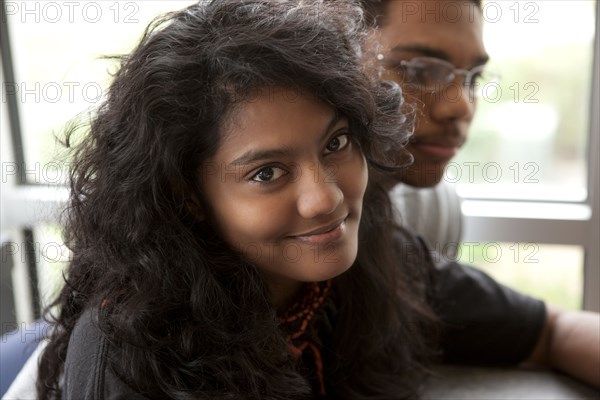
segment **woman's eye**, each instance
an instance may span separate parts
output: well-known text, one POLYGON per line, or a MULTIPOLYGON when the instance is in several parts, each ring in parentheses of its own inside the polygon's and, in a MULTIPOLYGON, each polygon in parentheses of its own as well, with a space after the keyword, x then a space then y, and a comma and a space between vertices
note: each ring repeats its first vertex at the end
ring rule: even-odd
POLYGON ((342 150, 343 149, 349 144, 349 139, 350 141, 348 134, 342 134, 333 138, 327 145, 325 149, 325 153, 327 154, 342 150))
POLYGON ((270 182, 275 180, 279 178, 285 174, 285 172, 282 168, 276 167, 264 167, 258 171, 252 176, 251 180, 258 182, 270 182))

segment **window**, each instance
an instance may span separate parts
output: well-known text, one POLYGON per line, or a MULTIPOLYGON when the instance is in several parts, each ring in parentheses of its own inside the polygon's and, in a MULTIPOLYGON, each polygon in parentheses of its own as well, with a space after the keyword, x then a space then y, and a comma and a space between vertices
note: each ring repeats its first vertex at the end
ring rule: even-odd
POLYGON ((500 242, 464 242, 457 255, 458 261, 476 266, 495 278, 499 282, 507 285, 516 290, 561 307, 574 310, 581 309, 583 304, 583 276, 584 252, 582 246, 552 245, 541 245, 536 243, 500 242))
POLYGON ((1 225, 2 231, 2 274, 5 287, 15 292, 14 310, 2 310, 2 323, 29 322, 40 317, 40 300, 44 306, 62 281, 61 270, 70 255, 61 240, 60 229, 56 224, 67 194, 65 186, 68 160, 59 141, 66 123, 97 104, 110 80, 110 72, 115 70, 117 63, 101 57, 127 53, 135 44, 150 21, 161 13, 185 7, 194 1, 83 1, 67 2, 23 1, 0 1, 2 67, 1 107, 2 201, 1 225))
MULTIPOLYGON (((446 179, 459 184, 466 224, 463 240, 468 243, 498 244, 507 258, 518 247, 526 253, 525 244, 535 244, 549 258, 562 261, 555 268, 574 289, 559 296, 567 298, 565 305, 600 311, 600 234, 599 113, 599 100, 598 53, 594 54, 598 17, 597 2, 592 0, 551 1, 488 1, 484 3, 485 42, 492 59, 491 67, 500 73, 499 89, 492 87, 481 100, 468 143, 461 155, 447 170, 446 179)), ((59 263, 52 252, 62 248, 56 231, 57 212, 66 196, 64 168, 67 162, 57 141, 66 121, 98 103, 116 65, 98 57, 127 52, 134 44, 148 22, 159 13, 183 7, 193 1, 136 0, 132 1, 81 1, 73 2, 1 1, 2 103, 0 120, 2 165, 2 244, 13 245, 38 242, 39 260, 53 260, 38 268, 39 293, 43 298, 52 288, 47 273, 55 277, 59 263)), ((547 272, 538 266, 510 261, 508 267, 477 258, 473 261, 501 280, 518 288, 522 273, 540 277, 547 272)), ((20 286, 26 285, 27 265, 14 266, 20 286)), ((18 311, 20 321, 36 317, 32 311, 18 311)), ((16 264, 25 257, 11 255, 16 264)))
POLYGON ((483 9, 484 23, 484 42, 491 57, 490 69, 500 74, 500 80, 487 85, 478 101, 478 108, 467 146, 448 169, 449 179, 458 181, 461 193, 466 197, 581 202, 587 199, 588 158, 590 109, 595 22, 595 1, 486 2, 483 9))
MULTIPOLYGON (((484 22, 484 41, 492 60, 490 67, 501 75, 501 80, 480 98, 468 143, 457 159, 446 169, 446 179, 457 183, 459 192, 464 199, 463 212, 466 218, 465 242, 505 242, 507 246, 529 243, 555 255, 550 258, 565 260, 560 272, 567 281, 578 281, 583 260, 584 308, 600 311, 600 263, 598 247, 599 242, 598 143, 599 129, 598 110, 598 53, 594 54, 598 16, 597 2, 590 0, 575 1, 539 1, 485 2, 483 8, 484 22)), ((511 286, 518 286, 516 271, 511 278, 500 270, 512 267, 488 266, 487 271, 511 286)), ((546 272, 527 264, 513 267, 528 269, 542 281, 546 272)), ((525 290, 535 295, 536 284, 525 290)))
POLYGON ((81 1, 75 2, 5 1, 3 16, 7 21, 12 61, 13 80, 2 87, 2 102, 12 96, 18 105, 19 122, 23 145, 23 161, 16 160, 21 182, 44 184, 60 184, 65 182, 68 161, 59 140, 66 123, 100 101, 110 80, 110 73, 115 71, 118 62, 102 57, 127 53, 136 43, 150 21, 161 13, 185 7, 193 1, 81 1))

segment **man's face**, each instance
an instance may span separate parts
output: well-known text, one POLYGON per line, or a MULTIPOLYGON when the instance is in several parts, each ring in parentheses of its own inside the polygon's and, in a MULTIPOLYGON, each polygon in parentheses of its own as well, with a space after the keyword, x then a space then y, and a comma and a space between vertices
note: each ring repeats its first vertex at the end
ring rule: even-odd
POLYGON ((401 65, 402 61, 409 61, 417 57, 427 57, 447 61, 457 68, 467 70, 486 64, 488 58, 482 40, 482 19, 480 9, 473 3, 465 1, 420 1, 388 1, 386 16, 382 21, 378 34, 381 50, 384 79, 393 80, 401 84, 407 101, 416 107, 417 120, 414 134, 407 148, 414 157, 414 164, 397 176, 396 180, 418 187, 434 186, 441 180, 446 165, 465 142, 475 109, 475 96, 464 84, 464 76, 457 74, 455 79, 437 86, 435 91, 414 85, 414 80, 427 79, 428 71, 412 70, 412 77, 401 65))

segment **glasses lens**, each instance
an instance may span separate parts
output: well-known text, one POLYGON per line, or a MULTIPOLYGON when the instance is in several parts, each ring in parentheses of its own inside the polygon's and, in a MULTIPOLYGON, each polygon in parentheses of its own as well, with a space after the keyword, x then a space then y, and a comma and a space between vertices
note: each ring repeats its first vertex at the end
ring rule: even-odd
POLYGON ((410 61, 405 63, 410 83, 426 90, 436 91, 441 89, 454 79, 454 68, 451 64, 444 61, 426 57, 422 57, 420 58, 415 58, 410 61))

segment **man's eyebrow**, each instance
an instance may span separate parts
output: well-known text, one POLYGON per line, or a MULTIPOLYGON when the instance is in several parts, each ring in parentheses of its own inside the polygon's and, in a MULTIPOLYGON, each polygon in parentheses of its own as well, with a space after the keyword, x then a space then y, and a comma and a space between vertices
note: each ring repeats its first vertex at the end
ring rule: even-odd
MULTIPOLYGON (((291 157, 295 150, 293 147, 282 147, 284 148, 260 150, 250 150, 246 152, 241 156, 232 161, 231 164, 237 166, 250 164, 262 160, 283 157, 291 157)), ((341 119, 341 116, 337 111, 331 120, 322 134, 323 137, 329 134, 341 119)))
POLYGON ((410 45, 398 45, 391 49, 392 52, 412 52, 419 53, 425 56, 433 57, 445 60, 450 62, 450 58, 448 54, 442 50, 423 45, 415 44, 410 45))
MULTIPOLYGON (((432 57, 442 59, 450 62, 450 56, 444 51, 440 49, 418 44, 413 44, 411 45, 399 45, 394 47, 391 51, 394 52, 411 52, 418 53, 424 56, 432 57)), ((486 64, 489 60, 489 55, 485 54, 475 59, 473 63, 472 62, 472 67, 486 64)))

